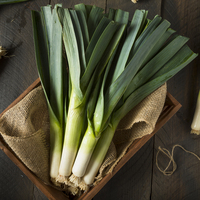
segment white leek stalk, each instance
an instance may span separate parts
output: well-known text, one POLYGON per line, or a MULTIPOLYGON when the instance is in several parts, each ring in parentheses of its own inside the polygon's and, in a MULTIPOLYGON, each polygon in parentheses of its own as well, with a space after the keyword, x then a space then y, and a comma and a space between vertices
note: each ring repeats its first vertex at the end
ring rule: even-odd
POLYGON ((63 90, 64 80, 67 81, 67 76, 65 76, 65 68, 63 68, 65 63, 62 56, 62 30, 56 10, 60 6, 58 3, 52 11, 51 6, 47 6, 41 7, 41 11, 32 11, 32 15, 34 35, 35 50, 36 56, 37 66, 41 82, 46 99, 48 107, 50 123, 50 176, 52 181, 55 182, 56 177, 58 176, 58 172, 60 163, 63 141, 63 128, 65 124, 64 115, 63 111, 66 106, 64 105, 64 101, 66 102, 65 95, 63 90))
MULTIPOLYGON (((54 117, 55 116, 51 116, 50 118, 50 176, 53 181, 53 179, 55 180, 58 175, 58 172, 60 164, 61 155, 62 149, 62 145, 63 139, 62 130, 60 125, 54 117)), ((51 115, 51 112, 49 112, 50 114, 51 115)))
POLYGON ((85 173, 87 166, 90 160, 90 158, 98 140, 98 138, 96 138, 93 132, 93 130, 91 126, 89 125, 87 129, 78 152, 77 156, 76 157, 75 163, 74 163, 72 171, 74 175, 78 177, 82 177, 85 173))
POLYGON ((198 96, 197 100, 196 107, 193 119, 191 126, 191 133, 198 134, 200 134, 200 90, 198 96))
POLYGON ((60 21, 63 27, 63 37, 67 58, 68 60, 70 77, 72 88, 66 126, 64 142, 60 166, 59 171, 59 176, 57 180, 61 182, 69 177, 72 171, 72 166, 74 162, 78 149, 80 143, 83 123, 86 110, 86 104, 92 89, 102 73, 106 65, 107 61, 112 54, 121 37, 121 34, 115 34, 117 30, 121 27, 116 23, 106 18, 103 18, 95 29, 95 31, 85 53, 84 50, 85 49, 82 34, 79 22, 78 17, 76 17, 76 12, 72 12, 72 10, 64 9, 59 8, 58 11, 60 17, 60 21), (81 43, 78 41, 82 41, 81 43))
POLYGON ((72 91, 70 99, 67 122, 66 126, 64 142, 60 166, 59 171, 59 175, 64 176, 62 177, 67 177, 71 174, 72 168, 73 163, 77 152, 80 140, 83 122, 84 120, 84 106, 80 106, 76 107, 76 104, 80 102, 75 92, 72 91))
POLYGON ((100 139, 99 139, 91 158, 84 176, 83 177, 83 181, 88 185, 92 184, 97 173, 105 157, 108 150, 113 137, 117 127, 116 125, 114 126, 108 126, 104 132, 101 135, 100 139))

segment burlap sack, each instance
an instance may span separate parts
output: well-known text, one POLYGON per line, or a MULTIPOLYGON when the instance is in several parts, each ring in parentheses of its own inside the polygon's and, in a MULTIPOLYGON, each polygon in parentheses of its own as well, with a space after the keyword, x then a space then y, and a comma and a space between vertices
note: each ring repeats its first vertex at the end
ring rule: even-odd
POLYGON ((5 141, 23 163, 33 172, 45 182, 49 182, 49 133, 49 121, 46 102, 42 88, 38 87, 31 92, 23 99, 17 104, 6 112, 3 115, 0 119, 0 132, 5 141))
MULTIPOLYGON (((0 119, 0 131, 1 135, 5 141, 23 163, 35 174, 46 183, 50 184, 49 177, 49 122, 47 105, 43 91, 41 86, 39 86, 23 98, 20 102, 3 114, 3 115, 0 119)), ((163 108, 166 96, 166 84, 163 85, 145 99, 128 114, 120 123, 114 137, 107 154, 104 162, 101 167, 94 183, 95 186, 106 174, 110 173, 119 161, 124 155, 129 147, 135 139, 140 138, 151 133, 154 129, 157 120, 163 108)))

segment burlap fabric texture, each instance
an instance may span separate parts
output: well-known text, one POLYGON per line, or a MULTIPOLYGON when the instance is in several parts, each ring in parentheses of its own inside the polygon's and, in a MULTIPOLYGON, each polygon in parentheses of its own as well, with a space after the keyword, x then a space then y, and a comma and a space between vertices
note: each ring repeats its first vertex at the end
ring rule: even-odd
MULTIPOLYGON (((49 177, 49 124, 48 111, 45 97, 41 86, 39 86, 26 95, 20 102, 3 114, 0 120, 0 131, 1 135, 10 148, 11 148, 19 159, 37 176, 47 184, 51 184, 49 177)), ((127 150, 134 140, 142 137, 153 132, 155 125, 164 105, 166 96, 166 84, 163 85, 146 98, 131 111, 120 123, 114 137, 107 154, 105 160, 100 169, 95 180, 94 185, 96 185, 106 174, 111 173, 114 168, 119 161, 125 154, 127 150)))

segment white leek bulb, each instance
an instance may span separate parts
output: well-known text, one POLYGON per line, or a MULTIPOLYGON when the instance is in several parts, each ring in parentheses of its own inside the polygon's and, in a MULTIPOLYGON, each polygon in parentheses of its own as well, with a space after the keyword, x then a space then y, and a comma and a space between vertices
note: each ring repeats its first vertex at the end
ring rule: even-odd
POLYGON ((191 126, 191 133, 198 134, 200 134, 200 90, 198 95, 196 107, 193 119, 191 126))

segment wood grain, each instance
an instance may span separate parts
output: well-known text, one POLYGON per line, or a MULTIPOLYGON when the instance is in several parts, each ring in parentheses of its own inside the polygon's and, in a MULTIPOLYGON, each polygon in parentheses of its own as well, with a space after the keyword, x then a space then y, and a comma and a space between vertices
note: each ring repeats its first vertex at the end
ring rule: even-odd
POLYGON ((152 170, 153 140, 151 139, 129 160, 126 164, 106 185, 94 198, 94 200, 102 200, 102 198, 105 200, 118 199, 122 200, 139 199, 144 199, 148 200, 150 196, 151 190, 151 176, 152 170))
MULTIPOLYGON (((35 81, 38 76, 35 63, 35 59, 33 45, 32 29, 31 14, 31 9, 38 10, 39 7, 48 3, 48 1, 43 0, 39 1, 31 1, 17 4, 13 4, 0 6, 0 45, 8 50, 8 57, 0 60, 0 113, 11 103, 30 85, 35 81)), ((35 186, 10 160, 0 149, 0 199, 5 200, 32 200, 35 186)))
POLYGON ((33 185, 31 181, 27 178, 21 170, 15 166, 15 164, 3 153, 5 152, 0 151, 0 199, 5 200, 12 200, 10 199, 17 200, 31 200, 32 198, 33 185))
POLYGON ((48 198, 40 191, 42 190, 40 190, 36 187, 34 187, 33 196, 33 198, 31 199, 36 200, 48 200, 48 198))
POLYGON ((118 8, 129 12, 130 14, 130 19, 132 19, 132 17, 136 9, 141 9, 148 10, 148 18, 152 20, 155 15, 160 15, 161 13, 161 4, 162 0, 139 0, 138 3, 134 4, 131 0, 107 0, 107 10, 109 10, 109 8, 113 8, 118 9, 118 8))
POLYGON ((82 0, 84 1, 76 0, 66 0, 68 1, 62 0, 51 0, 51 5, 53 6, 57 3, 62 3, 63 7, 66 8, 73 8, 74 6, 75 5, 81 3, 83 3, 87 5, 95 5, 97 6, 105 9, 106 5, 106 0, 97 1, 93 0, 82 0))
MULTIPOLYGON (((174 144, 179 144, 188 150, 200 155, 199 137, 190 134, 190 127, 194 112, 198 92, 200 87, 200 83, 199 79, 200 75, 199 62, 200 64, 200 58, 198 57, 177 75, 168 82, 168 91, 182 104, 182 108, 177 113, 155 136, 155 154, 156 154, 159 146, 167 148, 170 152, 174 144)), ((184 152, 181 149, 177 148, 174 153, 174 158, 178 168, 172 176, 164 176, 157 168, 154 164, 153 172, 152 191, 151 199, 176 200, 176 199, 193 200, 199 199, 200 193, 200 184, 199 179, 200 173, 199 168, 200 162, 193 156, 184 152)), ((200 53, 200 5, 199 1, 177 1, 179 0, 169 1, 164 0, 162 6, 162 16, 171 22, 171 27, 178 31, 177 33, 190 38, 188 45, 195 53, 200 53)), ((159 163, 162 168, 166 167, 169 161, 163 154, 159 154, 159 163)), ((155 164, 155 156, 154 158, 154 162, 155 164)))

